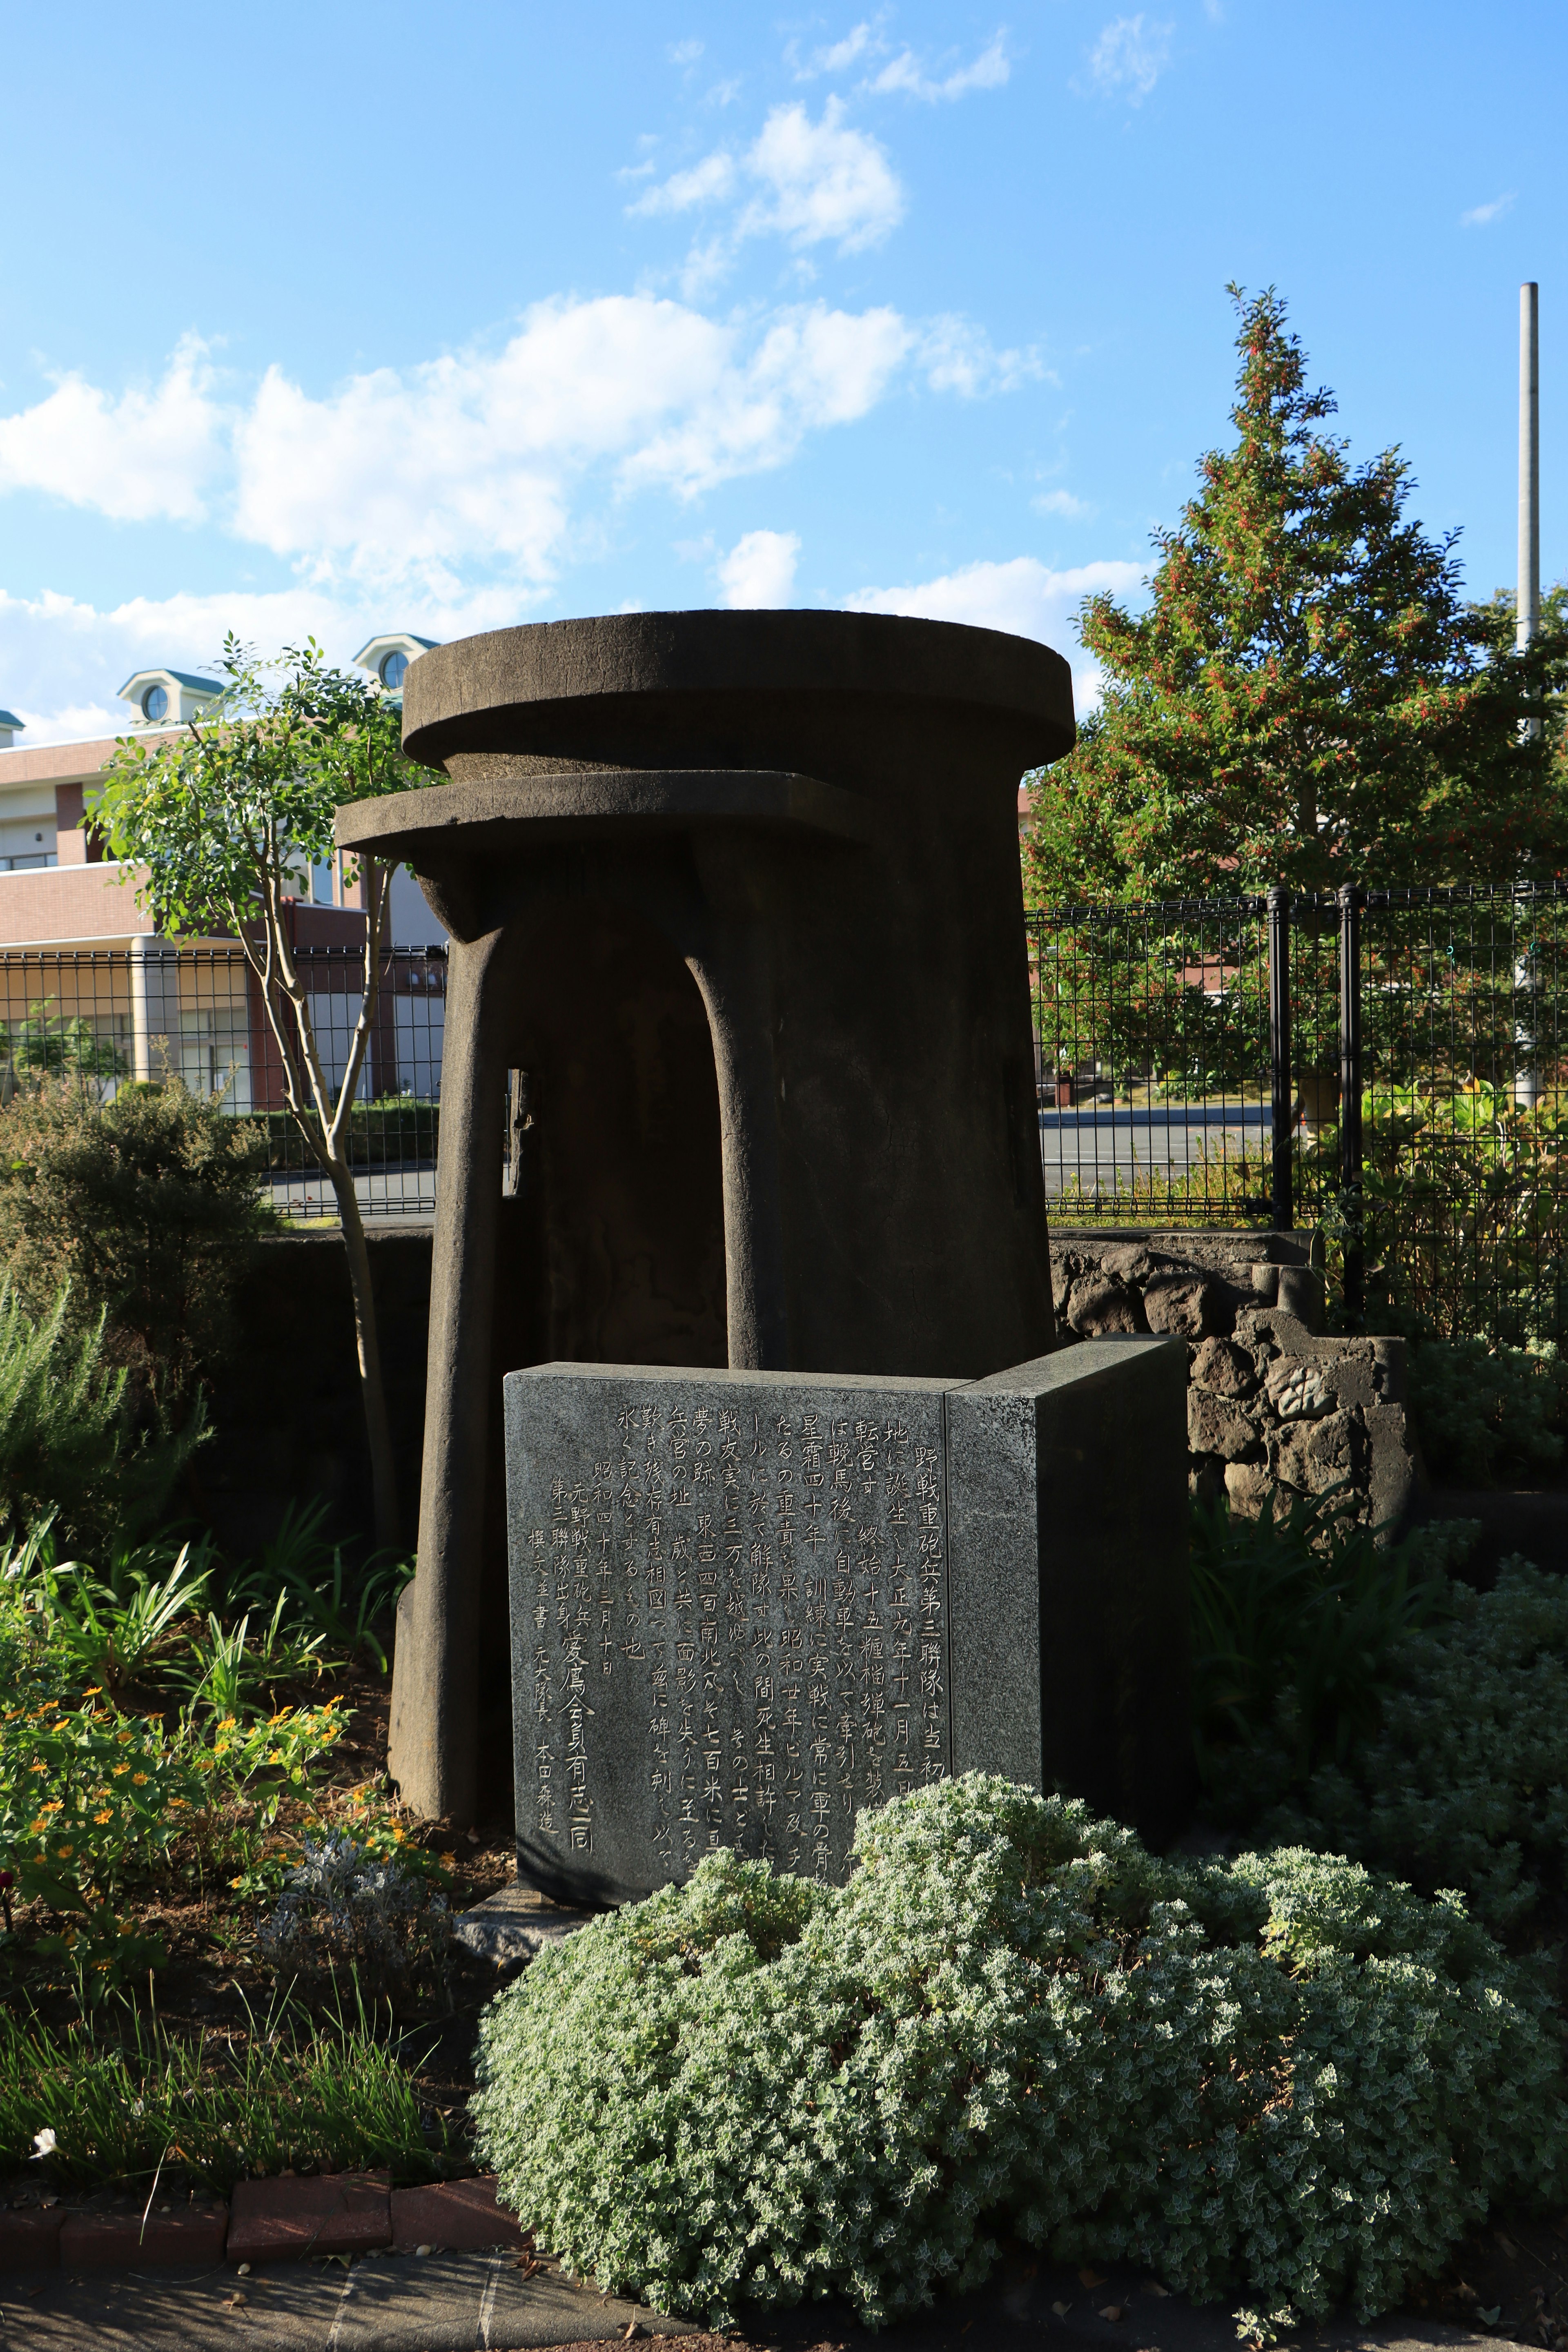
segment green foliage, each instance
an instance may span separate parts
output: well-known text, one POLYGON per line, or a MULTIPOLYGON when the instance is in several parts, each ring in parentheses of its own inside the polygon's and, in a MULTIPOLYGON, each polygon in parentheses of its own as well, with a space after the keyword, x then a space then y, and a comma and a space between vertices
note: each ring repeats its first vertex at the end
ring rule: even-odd
POLYGON ((116 2041, 102 2015, 58 2035, 36 2017, 0 2011, 0 2166, 18 2170, 31 2159, 38 2134, 54 2134, 45 2175, 61 2189, 153 2178, 161 2167, 197 2179, 225 2196, 247 2175, 388 2165, 399 2183, 444 2176, 456 2155, 443 2123, 426 2135, 416 2083, 395 2047, 374 2037, 364 2014, 308 2030, 280 2004, 240 2043, 177 2038, 153 2016, 137 2014, 123 2039, 116 2041))
POLYGON ((56 1516, 75 1533, 100 1532, 112 1523, 135 1524, 163 1507, 175 1478, 205 1433, 199 1405, 181 1433, 132 1434, 126 1406, 126 1370, 106 1362, 103 1317, 87 1328, 72 1328, 70 1292, 62 1288, 36 1320, 15 1294, 8 1280, 0 1285, 0 1535, 56 1516))
POLYGON ((119 743, 94 819, 162 930, 178 935, 224 927, 237 939, 256 980, 280 1067, 285 1104, 306 1149, 331 1181, 348 1258, 379 1542, 395 1544, 398 1522, 396 1467, 383 1386, 369 1257, 353 1172, 353 1114, 365 1053, 377 1018, 390 876, 383 862, 368 856, 357 867, 365 921, 359 1011, 340 1066, 330 1078, 316 1040, 311 992, 295 953, 292 904, 302 866, 332 856, 337 807, 413 787, 431 776, 402 758, 400 712, 369 678, 331 668, 313 639, 265 663, 230 635, 219 666, 226 681, 215 715, 156 743, 129 737, 119 743))
POLYGON ((123 1088, 103 1108, 68 1080, 16 1097, 0 1116, 0 1256, 20 1297, 41 1318, 64 1284, 70 1284, 70 1313, 78 1327, 106 1316, 113 1349, 166 1419, 187 1407, 201 1373, 232 1344, 231 1297, 243 1268, 243 1244, 276 1229, 277 1219, 258 1196, 262 1139, 252 1124, 237 1120, 172 1077, 159 1088, 123 1088))
POLYGON ((228 1604, 261 1608, 273 1603, 275 1627, 283 1610, 299 1638, 308 1638, 344 1658, 369 1656, 384 1675, 388 1657, 374 1627, 394 1611, 402 1590, 414 1575, 414 1561, 373 1556, 356 1570, 346 1563, 342 1545, 329 1543, 322 1531, 328 1507, 319 1500, 311 1505, 289 1504, 272 1542, 265 1546, 254 1568, 229 1580, 228 1604))
MULTIPOLYGON (((1265 1816, 1256 1797, 1231 1814, 1259 1833, 1332 1847, 1425 1887, 1458 1886, 1496 1933, 1523 1933, 1568 1893, 1568 1582, 1516 1559, 1502 1565, 1495 1589, 1480 1596, 1460 1582, 1452 1586, 1449 1619, 1405 1637, 1393 1655, 1379 1720, 1342 1760, 1323 1764, 1287 1804, 1265 1816)), ((1267 1738, 1254 1751, 1255 1791, 1265 1800, 1278 1780, 1267 1738)), ((1245 1795, 1245 1775, 1237 1774, 1232 1795, 1245 1795)))
POLYGON ((31 1005, 16 1031, 8 1033, 0 1025, 0 1056, 28 1076, 65 1076, 105 1080, 124 1075, 125 1059, 110 1040, 100 1039, 89 1021, 79 1014, 68 1014, 57 1010, 54 999, 43 999, 31 1005))
POLYGON ((306 1839, 299 1862, 288 1870, 277 1906, 259 1931, 258 1943, 278 1968, 307 1986, 348 1979, 397 2005, 446 1992, 453 1927, 446 1897, 406 1850, 387 1855, 350 1834, 337 1832, 306 1839))
POLYGON ((1504 1475, 1539 1476, 1554 1469, 1563 1458, 1563 1423, 1568 1414, 1568 1370, 1552 1344, 1533 1351, 1507 1347, 1490 1348, 1480 1339, 1417 1338, 1410 1350, 1411 1402, 1424 1455, 1448 1483, 1489 1486, 1504 1475))
POLYGON ((1200 488, 1174 530, 1158 532, 1150 610, 1137 618, 1103 593, 1085 603, 1079 634, 1105 674, 1104 701, 1082 726, 1076 751, 1037 778, 1030 884, 1040 899, 1171 898, 1288 882, 1296 889, 1323 890, 1348 873, 1387 884, 1557 872, 1568 857, 1560 694, 1568 672, 1568 629, 1549 626, 1528 655, 1514 655, 1498 613, 1465 605, 1451 538, 1434 541, 1404 515, 1410 470, 1393 449, 1352 468, 1345 442, 1321 430, 1335 405, 1329 393, 1307 389, 1304 355, 1272 289, 1248 300, 1233 288, 1240 316, 1236 446, 1200 460, 1200 488), (1526 710, 1546 714, 1540 740, 1521 735, 1526 710))
POLYGON ((1451 1601, 1447 1580, 1413 1563, 1409 1546, 1383 1549, 1342 1496, 1334 1493, 1312 1500, 1298 1496, 1279 1519, 1269 1496, 1257 1519, 1232 1515, 1224 1501, 1194 1507, 1190 1558, 1194 1738, 1205 1782, 1220 1793, 1235 1780, 1255 1802, 1258 1801, 1258 1741, 1268 1736, 1277 1799, 1326 1761, 1343 1762, 1357 1741, 1376 1725, 1405 1639, 1414 1630, 1446 1613, 1451 1601))
POLYGON ((367 677, 331 667, 314 640, 265 663, 230 635, 218 665, 226 683, 212 715, 163 742, 138 736, 121 739, 93 818, 117 860, 149 870, 144 893, 164 932, 200 933, 220 914, 237 936, 257 919, 257 891, 293 892, 300 870, 335 857, 334 820, 338 806, 408 787, 426 775, 401 757, 401 710, 367 677))
POLYGON ((723 1852, 706 1856, 692 1882, 596 1921, 533 1966, 486 2014, 475 2128, 507 2202, 575 2269, 664 2307, 729 2323, 742 2310, 842 2293, 873 2323, 984 2278, 1005 2230, 1073 2261, 1134 2260, 1201 2299, 1232 2293, 1259 2329, 1349 2300, 1365 2315, 1397 2304, 1410 2274, 1433 2271, 1494 2200, 1558 2193, 1567 2155, 1559 2035, 1539 1983, 1446 1901, 1431 1905, 1336 1859, 1289 1852, 1202 1868, 1156 1862, 1126 1830, 1089 1820, 1083 1807, 973 1775, 910 1794, 858 1819, 856 1873, 841 1891, 784 1877, 723 1852))

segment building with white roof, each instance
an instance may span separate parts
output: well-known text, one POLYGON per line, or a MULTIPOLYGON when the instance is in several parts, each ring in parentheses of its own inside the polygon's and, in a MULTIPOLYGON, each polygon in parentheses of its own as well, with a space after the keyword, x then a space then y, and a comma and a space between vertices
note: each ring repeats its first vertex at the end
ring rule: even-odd
MULTIPOLYGON (((263 1066, 276 1066, 276 1050, 264 1050, 259 997, 231 940, 215 935, 196 956, 170 954, 136 890, 144 872, 110 859, 90 815, 119 739, 104 738, 29 748, 16 744, 24 722, 0 709, 0 1064, 14 1065, 21 1031, 58 1033, 68 1066, 79 1066, 89 1035, 101 1046, 105 1070, 154 1078, 163 1055, 196 1086, 222 1085, 225 1070, 234 1073, 234 1108, 263 1108, 276 1088, 258 1083, 263 1066)), ((223 689, 216 679, 155 665, 135 672, 118 691, 130 709, 125 731, 161 740, 211 709, 223 689)), ((335 860, 305 875, 291 915, 296 946, 302 950, 362 949, 364 934, 360 889, 335 860)), ((421 947, 445 942, 412 877, 400 870, 394 877, 387 943, 421 947)), ((434 643, 405 632, 389 632, 371 639, 354 660, 398 700, 406 667, 434 643)), ((400 1086, 395 1023, 374 1055, 377 1090, 400 1086)), ((428 983, 430 974, 399 958, 392 995, 428 983)), ((347 969, 331 984, 353 986, 347 969)))

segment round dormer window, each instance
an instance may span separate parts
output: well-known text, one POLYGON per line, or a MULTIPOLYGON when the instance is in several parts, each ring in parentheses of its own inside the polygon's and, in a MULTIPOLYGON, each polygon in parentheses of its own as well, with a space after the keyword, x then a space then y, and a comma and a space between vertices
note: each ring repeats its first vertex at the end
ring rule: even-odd
POLYGON ((401 688, 408 666, 408 657, 401 651, 393 651, 384 656, 380 663, 378 674, 384 688, 390 692, 395 692, 401 688))
POLYGON ((157 723, 165 717, 168 709, 168 693, 161 684, 153 684, 145 690, 141 699, 141 708, 144 717, 149 722, 157 723))

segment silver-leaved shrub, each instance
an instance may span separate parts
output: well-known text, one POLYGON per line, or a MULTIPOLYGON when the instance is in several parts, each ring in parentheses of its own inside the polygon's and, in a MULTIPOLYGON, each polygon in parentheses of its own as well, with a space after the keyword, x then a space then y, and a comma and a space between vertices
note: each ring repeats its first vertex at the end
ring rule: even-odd
POLYGON ((1494 2200, 1562 2196, 1568 2154, 1561 2041, 1539 1973, 1507 1958, 1454 1899, 1424 1900, 1344 1861, 1298 1849, 1205 1865, 1165 1863, 1079 1804, 973 1774, 861 1814, 848 1885, 829 1889, 719 1852, 687 1884, 599 1919, 544 1957, 491 2006, 483 2024, 476 2135, 509 2206, 575 2270, 668 2309, 724 2324, 752 2309, 843 2294, 873 2324, 985 2277, 1005 2231, 1070 2261, 1135 2260, 1198 2298, 1244 2302, 1243 2325, 1263 2330, 1351 2298, 1363 2316, 1397 2304, 1409 2274, 1432 2271, 1494 2200))
MULTIPOLYGON (((1568 1880, 1568 1582, 1516 1557, 1501 1563, 1493 1591, 1479 1595, 1456 1580, 1446 1621, 1405 1636, 1389 1657, 1390 1680, 1377 1726, 1359 1741, 1342 1765, 1324 1764, 1277 1810, 1250 1807, 1250 1835, 1332 1847, 1426 1887, 1458 1886, 1489 1929, 1512 1937, 1529 1929, 1543 1898, 1561 1899, 1568 1880)), ((1268 1786, 1276 1758, 1256 1753, 1249 1760, 1255 1789, 1268 1786)), ((1285 1753, 1288 1725, 1276 1746, 1285 1753)))

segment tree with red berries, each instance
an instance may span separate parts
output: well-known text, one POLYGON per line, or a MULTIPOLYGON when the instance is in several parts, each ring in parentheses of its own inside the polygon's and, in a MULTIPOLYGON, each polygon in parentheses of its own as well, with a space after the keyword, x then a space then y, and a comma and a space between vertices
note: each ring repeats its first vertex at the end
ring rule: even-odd
POLYGON ((1513 651, 1510 599, 1472 605, 1462 596, 1453 534, 1436 541, 1404 513, 1412 475, 1395 448, 1354 467, 1345 441, 1321 429, 1336 409, 1331 394, 1307 389, 1304 352, 1272 288, 1250 299, 1231 287, 1240 317, 1236 446, 1200 460, 1200 488, 1175 529, 1158 533, 1149 608, 1135 615, 1107 594, 1089 598, 1079 618, 1082 641, 1102 667, 1104 692, 1070 755, 1032 780, 1036 822, 1026 857, 1029 894, 1038 900, 1168 898, 1260 890, 1275 881, 1314 891, 1341 884, 1536 879, 1568 871, 1568 772, 1563 754, 1563 697, 1568 683, 1568 621, 1561 593, 1547 598, 1542 634, 1526 654, 1513 651))

